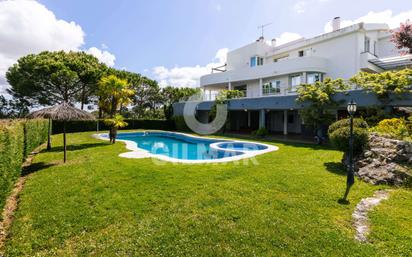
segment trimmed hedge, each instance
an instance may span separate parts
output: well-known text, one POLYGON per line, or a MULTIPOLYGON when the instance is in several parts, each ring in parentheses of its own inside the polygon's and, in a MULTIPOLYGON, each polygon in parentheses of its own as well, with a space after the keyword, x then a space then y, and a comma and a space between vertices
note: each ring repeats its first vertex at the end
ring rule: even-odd
POLYGON ((173 119, 174 125, 177 131, 187 131, 191 132, 191 130, 187 125, 185 121, 183 116, 174 116, 173 119))
POLYGON ((18 177, 21 175, 21 167, 24 160, 30 152, 34 150, 38 146, 47 140, 48 128, 48 120, 1 120, 0 123, 0 210, 2 210, 4 206, 6 198, 18 177))
POLYGON ((34 119, 32 120, 27 120, 23 122, 24 126, 24 147, 25 145, 24 152, 24 156, 26 157, 37 147, 43 143, 47 141, 48 135, 48 127, 49 123, 48 120, 38 119, 34 119))
MULTIPOLYGON (((122 128, 123 130, 132 129, 146 129, 167 130, 175 130, 174 121, 162 120, 141 120, 125 119, 124 121, 128 123, 127 127, 122 128)), ((66 122, 66 132, 70 133, 75 132, 97 131, 97 126, 99 126, 99 130, 109 130, 109 128, 102 120, 96 121, 98 120, 92 120, 88 121, 81 120, 79 121, 70 121, 66 122)), ((63 133, 63 121, 53 121, 52 126, 52 133, 55 134, 63 133)))

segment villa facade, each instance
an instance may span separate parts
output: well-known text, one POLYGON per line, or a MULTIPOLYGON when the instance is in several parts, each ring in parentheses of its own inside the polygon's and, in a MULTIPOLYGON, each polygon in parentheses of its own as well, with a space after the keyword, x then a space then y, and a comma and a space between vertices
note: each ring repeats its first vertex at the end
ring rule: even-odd
MULTIPOLYGON (((204 93, 204 103, 199 105, 197 116, 206 123, 210 108, 216 95, 222 89, 233 89, 243 91, 246 97, 230 101, 229 108, 231 112, 231 130, 253 130, 263 126, 272 132, 289 133, 303 133, 304 125, 298 114, 297 110, 304 107, 296 103, 296 91, 299 84, 321 81, 326 77, 348 79, 361 71, 372 72, 378 72, 410 66, 412 55, 401 56, 395 46, 390 40, 391 36, 388 24, 380 24, 360 23, 344 28, 340 28, 340 18, 336 17, 332 23, 333 31, 308 39, 303 38, 278 46, 275 39, 269 42, 262 37, 250 44, 231 51, 227 55, 227 62, 224 66, 213 69, 211 74, 200 77, 200 86, 204 93)), ((354 88, 340 98, 352 98, 358 102, 359 107, 379 104, 378 100, 373 96, 354 88)), ((411 100, 394 102, 400 106, 410 106, 411 100)), ((182 108, 181 104, 175 106, 175 115, 181 114, 182 108)), ((335 112, 339 116, 339 108, 335 112)))

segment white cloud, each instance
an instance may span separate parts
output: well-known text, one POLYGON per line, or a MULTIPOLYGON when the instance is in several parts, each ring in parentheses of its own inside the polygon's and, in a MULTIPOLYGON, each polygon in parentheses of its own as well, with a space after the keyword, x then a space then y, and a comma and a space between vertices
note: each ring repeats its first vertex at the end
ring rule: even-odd
POLYGON ((300 2, 296 2, 293 6, 294 7, 292 7, 295 12, 299 14, 304 13, 305 11, 306 6, 306 2, 304 1, 298 1, 300 2))
MULTIPOLYGON (((362 22, 369 23, 387 23, 391 29, 399 27, 400 23, 404 22, 408 19, 412 19, 412 10, 407 11, 394 15, 392 10, 387 10, 380 12, 376 12, 370 11, 364 16, 358 18, 354 20, 341 20, 341 28, 346 27, 358 23, 362 22)), ((332 24, 333 23, 329 22, 325 24, 324 31, 327 32, 332 32, 332 24)))
POLYGON ((298 39, 302 38, 302 36, 296 33, 288 32, 284 32, 278 37, 276 37, 276 43, 277 45, 281 45, 298 39))
POLYGON ((219 12, 223 9, 222 8, 221 4, 217 3, 219 4, 216 4, 215 8, 217 12, 219 12))
MULTIPOLYGON (((4 90, 8 86, 4 77, 9 66, 16 62, 18 58, 31 53, 37 53, 47 50, 51 51, 64 50, 80 50, 84 42, 85 34, 80 25, 72 21, 69 22, 56 17, 53 12, 49 10, 43 5, 36 1, 26 0, 15 0, 13 1, 0 1, 0 93, 5 94, 4 90)), ((114 56, 106 51, 98 51, 92 50, 95 54, 99 54, 103 61, 114 62, 114 56)))
POLYGON ((210 73, 212 68, 225 64, 228 50, 227 48, 223 48, 218 50, 215 56, 215 60, 212 62, 204 66, 196 65, 197 66, 175 67, 170 69, 163 66, 159 66, 152 69, 152 72, 156 80, 158 80, 160 86, 164 87, 169 85, 176 87, 195 87, 199 85, 199 81, 200 77, 206 74, 210 73))
POLYGON ((115 59, 116 59, 114 55, 109 52, 105 50, 101 50, 95 47, 92 47, 85 51, 88 53, 94 56, 102 62, 109 66, 114 66, 115 59))

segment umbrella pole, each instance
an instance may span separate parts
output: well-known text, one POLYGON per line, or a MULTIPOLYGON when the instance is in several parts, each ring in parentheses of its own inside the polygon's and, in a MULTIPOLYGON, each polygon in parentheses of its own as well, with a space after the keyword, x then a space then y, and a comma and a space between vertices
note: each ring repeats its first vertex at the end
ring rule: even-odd
POLYGON ((63 136, 64 152, 64 162, 66 162, 66 121, 63 121, 63 136))
POLYGON ((49 117, 48 132, 48 137, 47 146, 47 150, 51 150, 51 120, 49 117))

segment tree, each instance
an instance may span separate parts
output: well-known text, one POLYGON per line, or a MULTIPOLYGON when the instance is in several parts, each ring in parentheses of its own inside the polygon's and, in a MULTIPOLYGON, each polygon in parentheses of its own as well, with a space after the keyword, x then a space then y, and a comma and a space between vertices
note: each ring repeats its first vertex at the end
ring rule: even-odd
POLYGON ((109 74, 113 74, 120 78, 127 80, 131 87, 135 92, 132 100, 133 108, 133 113, 128 113, 134 115, 132 116, 139 119, 153 117, 158 117, 159 109, 162 105, 162 97, 159 86, 157 82, 139 74, 127 71, 121 70, 110 69, 109 74))
POLYGON ((339 104, 333 100, 333 96, 338 92, 347 89, 347 87, 342 79, 333 80, 330 78, 325 78, 325 81, 318 81, 313 84, 302 84, 298 87, 297 92, 298 94, 297 101, 301 103, 308 103, 308 106, 303 109, 299 110, 299 114, 302 118, 305 123, 313 128, 315 133, 318 134, 321 125, 328 125, 334 120, 334 116, 331 112, 331 108, 335 107, 339 104))
POLYGON ((368 91, 375 93, 382 102, 386 104, 390 102, 390 97, 392 94, 396 96, 400 96, 404 93, 411 92, 412 78, 412 69, 402 69, 404 70, 389 71, 381 73, 373 73, 361 72, 356 75, 350 79, 350 82, 355 84, 368 91))
POLYGON ((7 100, 4 96, 0 95, 0 119, 9 118, 22 118, 26 116, 29 112, 29 109, 27 108, 28 102, 23 99, 17 99, 7 100))
POLYGON ((84 104, 89 102, 91 96, 96 94, 97 88, 97 83, 107 68, 104 64, 100 63, 94 56, 81 52, 63 52, 65 51, 51 52, 46 51, 38 54, 30 54, 19 59, 16 64, 10 67, 5 75, 12 88, 7 90, 15 99, 26 100, 29 106, 38 105, 52 105, 64 102, 71 103, 80 102, 83 108, 84 104))
POLYGON ((169 120, 172 118, 173 114, 173 104, 178 102, 181 101, 186 101, 190 98, 189 97, 194 95, 200 93, 200 89, 198 88, 187 88, 189 87, 180 88, 168 86, 161 90, 161 93, 163 108, 165 118, 169 120))
POLYGON ((134 90, 130 88, 130 85, 127 80, 119 78, 114 75, 110 75, 102 78, 101 79, 98 85, 99 85, 99 89, 98 93, 99 99, 99 107, 109 115, 109 120, 105 122, 111 124, 110 133, 110 138, 111 142, 115 143, 115 138, 117 134, 117 129, 119 127, 114 125, 117 123, 110 123, 110 119, 120 120, 116 116, 122 107, 126 106, 132 102, 132 98, 135 92, 134 90))
POLYGON ((116 114, 113 118, 105 119, 104 122, 107 125, 111 128, 109 137, 111 143, 115 143, 116 139, 117 133, 118 128, 126 127, 128 125, 126 121, 125 123, 123 116, 119 114, 116 114))
POLYGON ((400 49, 402 54, 412 54, 412 23, 408 19, 405 23, 401 23, 399 29, 392 32, 391 42, 395 43, 395 44, 398 49, 400 49), (406 48, 408 50, 402 50, 406 48))

